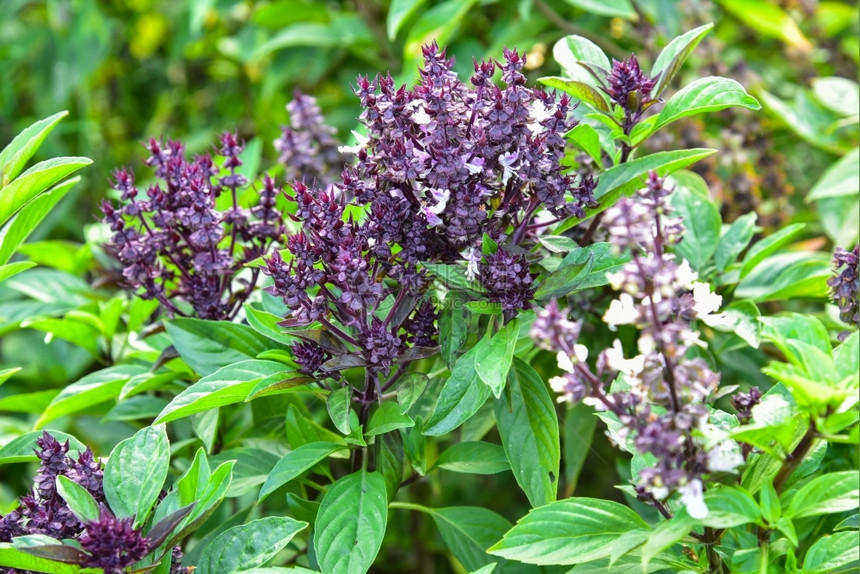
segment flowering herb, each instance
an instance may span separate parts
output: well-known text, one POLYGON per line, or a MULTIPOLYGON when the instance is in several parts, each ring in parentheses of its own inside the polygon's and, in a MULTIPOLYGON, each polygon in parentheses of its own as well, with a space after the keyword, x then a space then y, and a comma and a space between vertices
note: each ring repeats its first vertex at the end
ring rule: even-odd
MULTIPOLYGON (((29 494, 19 498, 19 506, 0 518, 0 543, 13 542, 16 537, 31 535, 41 535, 57 540, 57 545, 41 546, 45 550, 39 554, 39 546, 35 550, 37 556, 43 556, 102 570, 106 574, 122 574, 161 545, 181 519, 187 515, 191 508, 186 508, 150 530, 153 539, 145 538, 140 529, 133 527, 133 517, 118 518, 108 509, 104 489, 104 469, 88 447, 75 459, 68 455, 70 442, 61 443, 45 430, 36 443, 39 448, 35 452, 40 461, 40 467, 33 481, 34 485, 29 494), (65 477, 84 488, 92 506, 98 506, 98 516, 87 519, 81 516, 58 491, 58 477, 65 477), (82 551, 58 544, 63 540, 76 540, 82 551)), ((179 565, 182 554, 179 546, 174 546, 169 574, 189 574, 189 570, 179 565)), ((8 574, 28 574, 24 570, 11 568, 2 570, 8 574)))
POLYGON ((260 186, 258 203, 250 209, 240 208, 239 193, 249 182, 239 171, 243 146, 232 133, 223 133, 220 139, 219 155, 224 164, 219 168, 208 155, 200 155, 191 160, 186 159, 183 145, 177 141, 161 142, 151 139, 147 147, 151 155, 146 161, 161 182, 149 186, 142 194, 136 186, 133 175, 127 169, 115 172, 113 187, 120 193, 121 204, 117 207, 108 202, 103 203, 104 220, 115 234, 106 248, 123 266, 121 284, 138 292, 142 298, 158 300, 169 316, 195 316, 206 319, 230 319, 236 316, 258 281, 259 269, 244 270, 247 264, 268 252, 270 246, 283 232, 282 215, 276 205, 276 198, 282 192, 267 175, 260 186), (229 208, 218 210, 216 203, 220 195, 226 192, 230 197, 229 208))
POLYGON ((274 146, 279 155, 278 161, 285 167, 285 177, 287 181, 299 180, 308 185, 315 185, 325 188, 332 184, 338 177, 345 164, 351 159, 339 150, 335 137, 336 130, 325 124, 323 116, 315 98, 295 90, 292 101, 286 106, 290 119, 290 126, 282 126, 282 135, 274 141, 274 146))
MULTIPOLYGON (((855 328, 860 324, 860 279, 858 273, 858 265, 860 265, 860 243, 851 252, 838 247, 833 257, 834 275, 826 281, 830 289, 832 299, 839 308, 840 318, 843 322, 855 328)), ((844 339, 852 331, 846 331, 840 334, 840 338, 844 339)))

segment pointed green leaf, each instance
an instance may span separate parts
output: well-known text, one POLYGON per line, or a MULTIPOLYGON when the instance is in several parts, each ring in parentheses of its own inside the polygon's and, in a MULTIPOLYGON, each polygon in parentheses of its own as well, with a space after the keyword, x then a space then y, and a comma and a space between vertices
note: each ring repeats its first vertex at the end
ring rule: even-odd
POLYGON ((12 140, 0 153, 0 188, 4 187, 18 175, 29 160, 39 148, 44 140, 61 120, 68 115, 69 111, 61 111, 49 117, 34 123, 25 129, 12 140))
POLYGON ((131 437, 122 441, 113 449, 104 470, 104 493, 110 507, 117 517, 135 517, 135 528, 144 524, 161 491, 169 469, 170 459, 169 443, 165 425, 144 428, 131 437))
POLYGON ((59 475, 56 479, 56 483, 57 491, 67 504, 74 515, 82 522, 93 522, 98 520, 99 516, 99 508, 97 503, 91 494, 82 486, 65 476, 59 475))
POLYGON ((345 445, 327 442, 316 442, 303 445, 292 451, 279 460, 266 479, 259 494, 258 503, 278 488, 296 478, 330 456, 333 453, 346 448, 345 445))
POLYGON ((302 522, 286 517, 266 517, 233 527, 220 534, 206 546, 197 565, 196 574, 231 574, 246 571, 261 566, 272 558, 286 546, 294 536, 308 526, 307 522, 302 522))
POLYGON ((554 404, 544 383, 534 369, 516 357, 508 378, 508 389, 495 404, 495 413, 502 442, 516 480, 534 508, 556 500, 560 465, 559 426, 554 404))
POLYGON ((330 486, 324 496, 317 516, 313 541, 320 569, 327 574, 364 574, 372 565, 381 546, 387 523, 387 494, 385 481, 380 473, 361 470, 340 479, 330 486))
POLYGON ((658 98, 681 68, 684 62, 692 53, 702 38, 710 32, 714 25, 709 23, 689 31, 671 41, 659 54, 650 73, 651 77, 661 76, 652 95, 658 98))
POLYGON ((459 358, 453 367, 452 372, 441 391, 433 413, 427 423, 423 434, 430 436, 440 436, 457 428, 477 412, 491 394, 490 387, 482 383, 475 366, 476 356, 475 346, 459 358))

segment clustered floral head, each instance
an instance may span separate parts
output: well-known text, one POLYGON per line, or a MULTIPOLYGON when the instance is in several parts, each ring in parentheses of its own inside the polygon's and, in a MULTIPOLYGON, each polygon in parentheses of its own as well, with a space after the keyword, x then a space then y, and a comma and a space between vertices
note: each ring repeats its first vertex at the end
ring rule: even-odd
POLYGON ((256 285, 260 269, 245 270, 246 264, 262 256, 284 232, 283 217, 275 202, 282 191, 267 175, 260 185, 258 203, 249 209, 240 208, 239 192, 249 184, 247 178, 240 173, 242 145, 232 133, 221 134, 217 155, 223 160, 219 167, 210 155, 198 155, 192 160, 186 158, 184 147, 179 141, 160 142, 153 139, 147 145, 150 155, 145 163, 154 169, 159 183, 151 184, 143 193, 136 187, 133 174, 123 168, 115 173, 113 186, 120 194, 120 206, 115 206, 107 201, 103 203, 104 222, 110 226, 114 236, 106 248, 123 266, 120 285, 137 290, 144 299, 157 299, 169 316, 195 316, 206 319, 230 319, 236 316, 256 285), (226 192, 230 194, 229 208, 219 210, 216 203, 220 195, 226 192))
POLYGON ((652 455, 653 464, 639 473, 637 489, 640 498, 665 510, 665 500, 677 491, 691 516, 703 517, 708 511, 703 498, 703 475, 735 471, 744 461, 739 445, 729 439, 707 448, 693 432, 708 424, 708 407, 720 380, 701 357, 690 358, 688 351, 704 344, 690 322, 718 322, 721 297, 712 293, 707 283, 700 283, 686 261, 679 261, 665 248, 681 240, 684 231, 679 218, 674 218, 666 197, 670 194, 662 179, 652 172, 645 187, 633 198, 625 198, 607 211, 604 219, 611 243, 620 251, 630 251, 632 258, 618 272, 607 275, 612 288, 620 292, 607 309, 602 319, 613 329, 625 324, 638 328, 637 354, 628 359, 619 339, 598 354, 595 370, 587 363, 588 349, 578 342, 581 324, 572 320, 553 303, 539 313, 531 332, 539 345, 557 352, 558 364, 566 373, 549 381, 561 401, 590 403, 612 421, 610 436, 625 450, 652 455))
MULTIPOLYGON (((138 529, 132 527, 132 518, 117 518, 107 509, 103 486, 103 467, 88 447, 75 458, 69 457, 70 441, 61 443, 46 430, 36 442, 39 449, 35 451, 41 465, 33 481, 33 486, 28 494, 19 498, 19 506, 0 518, 0 542, 9 542, 15 537, 35 534, 47 536, 58 540, 73 539, 79 542, 83 551, 80 566, 101 569, 106 574, 120 574, 141 559, 154 548, 138 529), (100 507, 100 515, 96 521, 81 522, 59 493, 56 485, 58 476, 67 477, 86 489, 100 507)), ((188 570, 180 566, 176 559, 171 565, 170 574, 187 574, 188 570)), ((4 570, 5 574, 27 574, 21 570, 13 568, 4 570)), ((176 546, 173 555, 181 557, 181 550, 176 546)))
MULTIPOLYGON (((837 248, 833 258, 834 274, 827 282, 831 292, 831 297, 834 302, 838 306, 841 320, 855 329, 860 327, 860 274, 858 270, 860 266, 860 243, 850 251, 841 248, 837 248)), ((850 334, 851 330, 840 333, 839 337, 841 341, 850 334)))
MULTIPOLYGON (((433 342, 435 312, 429 304, 417 305, 430 280, 421 269, 421 262, 466 265, 468 277, 479 280, 492 302, 499 303, 508 315, 529 307, 534 292, 528 259, 512 249, 532 233, 535 213, 543 207, 557 217, 583 216, 585 207, 593 205, 594 180, 569 173, 563 165, 565 132, 575 125, 568 118, 570 99, 525 87, 524 56, 512 50, 504 51, 504 61, 475 62, 470 88, 452 71, 453 63, 435 43, 424 48, 419 84, 412 89, 396 87, 392 77, 358 78, 356 89, 363 110, 361 118, 368 135, 355 134, 359 144, 342 150, 353 153, 358 161, 345 167, 340 179, 328 188, 296 180, 288 197, 297 206, 292 218, 301 224, 301 230, 288 237, 286 254, 275 253, 267 259, 266 273, 274 280, 268 291, 282 298, 290 310, 289 325, 306 325, 318 321, 345 346, 323 349, 327 354, 355 354, 372 373, 386 373, 411 344, 424 346, 433 342), (485 235, 498 242, 498 250, 486 257, 480 253, 485 235), (491 81, 497 70, 501 72, 502 88, 491 81)), ((304 372, 338 363, 322 360, 322 351, 308 348, 312 341, 293 348, 304 372)))

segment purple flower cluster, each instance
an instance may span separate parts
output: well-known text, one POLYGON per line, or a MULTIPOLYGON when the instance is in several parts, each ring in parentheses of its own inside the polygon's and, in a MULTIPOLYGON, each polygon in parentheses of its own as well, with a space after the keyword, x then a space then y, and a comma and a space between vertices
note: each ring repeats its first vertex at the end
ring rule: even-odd
MULTIPOLYGON (((80 566, 102 569, 105 574, 121 574, 153 549, 138 529, 132 528, 132 518, 118 519, 107 510, 103 487, 103 467, 89 448, 80 453, 76 460, 68 456, 69 440, 62 444, 46 431, 36 442, 39 449, 35 451, 40 461, 40 467, 34 479, 34 485, 29 494, 19 498, 19 507, 0 518, 0 542, 10 542, 13 537, 35 534, 45 535, 58 540, 77 539, 85 553, 80 566), (100 506, 99 520, 81 523, 55 488, 57 476, 65 476, 85 488, 100 506)), ((178 560, 173 560, 169 574, 188 574, 188 569, 180 566, 178 560)), ((18 569, 4 569, 5 574, 28 574, 18 569)), ((177 545, 172 551, 181 558, 181 550, 177 545)))
POLYGON ((624 112, 624 118, 621 124, 624 133, 629 135, 633 128, 642 118, 645 111, 659 100, 652 97, 652 92, 656 86, 659 76, 652 78, 643 72, 635 55, 631 55, 629 59, 618 61, 613 59, 612 67, 605 77, 596 76, 603 90, 613 102, 622 108, 624 112))
POLYGON ((146 161, 161 182, 149 186, 143 193, 136 187, 133 175, 124 169, 115 173, 113 186, 121 195, 120 206, 103 203, 104 220, 115 234, 105 249, 123 264, 121 285, 138 290, 143 298, 158 300, 169 315, 192 316, 208 319, 230 319, 236 316, 257 282, 259 270, 243 271, 245 264, 268 252, 270 246, 284 231, 281 212, 276 205, 276 198, 282 192, 268 176, 260 186, 258 203, 249 210, 239 207, 239 190, 249 185, 247 179, 236 170, 243 164, 239 157, 243 146, 232 133, 223 133, 217 153, 224 162, 219 168, 209 155, 200 155, 191 160, 186 159, 183 145, 178 141, 160 142, 151 139, 147 147, 151 155, 146 161), (216 201, 224 191, 230 194, 230 206, 223 212, 216 207, 216 201))
POLYGON ((21 505, 0 519, 0 542, 9 542, 12 537, 28 534, 42 534, 58 539, 73 538, 81 531, 82 525, 56 490, 56 477, 65 476, 86 488, 97 502, 105 502, 102 484, 102 467, 88 448, 75 459, 68 456, 69 442, 61 443, 46 431, 37 441, 39 448, 36 453, 40 461, 40 466, 30 493, 18 499, 21 505))
POLYGON ((483 233, 500 238, 510 226, 524 229, 539 206, 545 207, 558 216, 582 215, 584 206, 591 205, 594 182, 565 172, 561 162, 564 155, 564 133, 576 124, 567 118, 571 105, 566 94, 558 98, 543 91, 526 87, 522 70, 526 57, 512 50, 504 50, 504 62, 475 62, 470 88, 452 70, 453 63, 435 43, 424 48, 424 65, 420 71, 420 82, 414 89, 396 88, 392 77, 359 78, 356 92, 364 109, 361 117, 369 136, 356 149, 358 164, 345 170, 341 187, 361 204, 371 203, 372 237, 376 242, 397 242, 404 246, 403 259, 451 259, 458 251, 479 246, 483 233), (499 69, 504 88, 494 84, 491 77, 499 69))
MULTIPOLYGON (((295 359, 305 373, 317 372, 325 364, 337 371, 328 355, 352 354, 373 374, 386 374, 409 346, 426 347, 434 344, 436 312, 430 304, 417 305, 429 281, 420 270, 419 262, 455 264, 468 257, 470 273, 480 279, 491 301, 501 303, 506 315, 529 306, 534 290, 527 260, 505 247, 525 240, 537 209, 545 208, 557 217, 583 215, 585 207, 593 204, 594 180, 567 173, 563 166, 564 134, 575 124, 567 119, 571 100, 525 87, 524 55, 505 49, 503 62, 475 62, 470 87, 459 80, 444 52, 434 44, 426 46, 418 86, 396 88, 392 77, 358 78, 356 92, 363 108, 361 119, 368 131, 355 148, 342 148, 356 154, 357 164, 345 167, 340 179, 332 187, 297 179, 288 198, 297 205, 292 218, 301 224, 301 230, 287 238, 287 255, 275 252, 266 261, 265 273, 274 281, 267 291, 282 298, 291 311, 286 325, 320 324, 343 344, 343 348, 322 350, 304 342, 294 348, 295 359), (471 254, 480 253, 485 234, 502 244, 496 253, 482 259, 471 254), (501 72, 502 88, 491 80, 497 71, 501 72)), ((316 109, 304 98, 294 106, 294 116, 315 118, 310 123, 322 125, 316 109)), ((298 152, 290 151, 290 162, 300 165, 298 152)), ((295 141, 296 125, 289 135, 295 141)))
POLYGON ((495 253, 487 255, 479 267, 481 283, 487 291, 489 302, 501 303, 502 309, 506 316, 512 316, 520 309, 528 309, 532 306, 530 302, 535 292, 533 285, 535 274, 530 273, 528 261, 524 255, 513 255, 503 248, 499 248, 495 253))
POLYGON ((744 459, 735 441, 725 441, 708 450, 692 434, 709 420, 708 404, 720 380, 702 358, 688 358, 688 351, 694 346, 704 346, 690 321, 714 322, 721 301, 705 283, 700 283, 686 261, 679 262, 664 249, 680 240, 683 230, 679 219, 673 217, 663 181, 652 172, 646 187, 634 198, 626 198, 607 211, 605 221, 612 243, 620 250, 630 250, 633 259, 618 272, 608 276, 611 286, 621 292, 605 312, 604 321, 612 327, 629 324, 639 329, 638 354, 628 360, 619 340, 599 354, 594 371, 587 364, 588 349, 577 343, 580 325, 572 321, 553 304, 539 314, 531 332, 539 345, 556 352, 564 375, 550 380, 551 387, 561 394, 559 401, 586 401, 615 421, 611 436, 623 448, 652 455, 656 464, 639 472, 638 490, 642 499, 664 508, 663 501, 676 491, 692 516, 702 516, 708 513, 702 498, 704 473, 734 472, 744 459))
POLYGON ((78 539, 82 549, 88 553, 88 557, 82 566, 102 569, 105 574, 122 574, 126 569, 142 559, 151 549, 148 540, 142 536, 140 530, 133 528, 133 518, 117 518, 102 505, 98 520, 86 523, 83 532, 78 539))
MULTIPOLYGON (((839 308, 841 320, 855 328, 860 326, 860 275, 858 275, 858 263, 860 263, 860 243, 852 251, 847 251, 841 248, 837 248, 833 258, 834 274, 827 282, 831 292, 831 298, 839 308)), ((847 336, 849 332, 840 333, 840 338, 847 336)))
POLYGON ((334 137, 336 130, 326 124, 315 99, 296 90, 293 99, 287 106, 290 119, 290 126, 282 126, 282 135, 274 141, 274 146, 279 154, 279 162, 285 167, 285 176, 287 181, 299 180, 308 185, 327 187, 336 181, 345 164, 349 163, 350 158, 338 150, 338 145, 334 137))

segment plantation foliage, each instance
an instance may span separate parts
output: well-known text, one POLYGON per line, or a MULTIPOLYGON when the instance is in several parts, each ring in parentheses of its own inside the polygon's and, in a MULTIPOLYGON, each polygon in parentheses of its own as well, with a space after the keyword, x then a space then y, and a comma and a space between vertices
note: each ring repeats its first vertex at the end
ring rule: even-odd
POLYGON ((858 5, 850 2, 623 0, 210 2, 12 2, 4 7, 0 125, 0 572, 203 574, 314 572, 591 573, 823 573, 855 571, 860 564, 858 537, 860 413, 860 150, 858 5))

